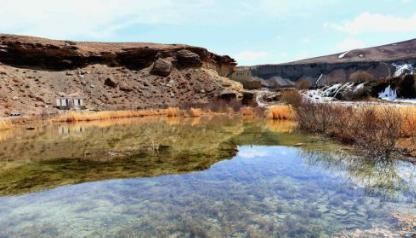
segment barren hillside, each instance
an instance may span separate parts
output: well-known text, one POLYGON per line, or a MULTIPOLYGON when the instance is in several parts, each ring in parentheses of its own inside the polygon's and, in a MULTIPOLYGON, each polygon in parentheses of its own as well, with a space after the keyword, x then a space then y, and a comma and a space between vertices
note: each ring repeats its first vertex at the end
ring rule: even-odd
POLYGON ((10 35, 0 35, 0 116, 16 112, 26 114, 54 113, 58 111, 55 107, 56 99, 62 96, 73 95, 84 99, 87 109, 96 110, 110 110, 166 107, 208 103, 224 94, 234 93, 238 98, 241 88, 239 84, 224 78, 233 72, 235 65, 234 60, 227 56, 219 56, 203 48, 184 45, 170 45, 147 43, 108 43, 61 41, 33 37, 10 35))
POLYGON ((301 60, 288 63, 286 64, 299 64, 322 63, 338 63, 357 62, 361 62, 365 61, 369 62, 374 61, 383 61, 387 62, 392 61, 406 60, 411 58, 416 60, 416 39, 374 47, 353 50, 336 54, 301 60))
POLYGON ((375 79, 379 79, 391 77, 396 69, 395 65, 402 65, 407 64, 412 65, 416 65, 416 39, 407 41, 369 48, 352 50, 347 52, 341 52, 336 54, 291 62, 282 64, 268 65, 261 65, 239 68, 239 70, 249 70, 253 76, 265 79, 269 79, 275 77, 279 77, 293 81, 302 80, 307 80, 315 83, 322 75, 327 83, 344 82, 349 80, 351 75, 357 71, 366 72, 372 75, 375 79))

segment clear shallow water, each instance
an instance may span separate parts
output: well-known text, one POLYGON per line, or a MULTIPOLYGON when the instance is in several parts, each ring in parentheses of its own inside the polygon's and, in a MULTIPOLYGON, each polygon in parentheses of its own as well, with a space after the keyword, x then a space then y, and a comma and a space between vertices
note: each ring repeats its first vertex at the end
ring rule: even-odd
MULTIPOLYGON (((153 127, 154 123, 123 126, 110 126, 107 132, 118 131, 120 135, 104 133, 103 142, 113 141, 117 137, 119 142, 107 148, 108 143, 99 143, 93 147, 114 153, 115 146, 119 154, 125 151, 127 158, 99 159, 88 158, 86 163, 70 163, 66 160, 56 160, 56 154, 50 154, 46 162, 19 162, 18 168, 6 163, 9 168, 2 173, 10 173, 23 166, 28 175, 10 178, 10 182, 20 186, 6 186, 8 193, 0 198, 0 236, 25 237, 255 237, 332 237, 342 232, 380 228, 398 234, 399 224, 392 214, 396 212, 415 214, 416 184, 416 167, 404 162, 376 163, 349 156, 325 142, 318 139, 278 132, 275 128, 262 122, 242 123, 215 122, 216 126, 204 123, 191 126, 186 122, 168 126, 160 132, 167 137, 167 130, 172 138, 162 143, 167 151, 154 154, 135 149, 133 154, 127 153, 120 138, 130 141, 140 129, 142 138, 147 130, 156 132, 165 126, 165 122, 159 122, 153 127), (203 140, 186 140, 189 135, 205 135, 208 142, 204 144, 203 140), (141 165, 151 169, 152 173, 137 173, 141 165), (205 149, 214 142, 207 137, 222 141, 216 146, 205 149), (48 175, 37 181, 38 171, 48 175), (39 187, 39 181, 52 183, 39 187), (37 187, 27 181, 32 179, 37 187), (62 182, 55 184, 54 178, 62 182), (204 166, 198 164, 202 159, 204 166), (29 191, 24 185, 31 187, 29 191)), ((85 136, 71 138, 72 143, 81 143, 85 136)), ((22 141, 24 136, 17 139, 6 140, 8 145, 22 141)), ((86 129, 87 136, 90 129, 93 134, 98 131, 94 127, 86 129)), ((59 144, 63 138, 57 136, 52 139, 59 144)))

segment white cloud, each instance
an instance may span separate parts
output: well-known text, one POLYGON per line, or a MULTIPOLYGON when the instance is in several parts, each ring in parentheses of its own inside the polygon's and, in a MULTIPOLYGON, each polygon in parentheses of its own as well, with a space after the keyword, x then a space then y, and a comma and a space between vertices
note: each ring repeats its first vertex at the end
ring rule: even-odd
POLYGON ((336 29, 340 31, 352 34, 367 33, 386 33, 409 32, 416 32, 416 14, 408 17, 401 17, 386 15, 375 13, 364 12, 355 18, 350 21, 345 22, 340 24, 326 24, 326 26, 336 29))
POLYGON ((131 28, 139 24, 160 25, 197 25, 201 27, 207 24, 213 24, 221 26, 225 24, 240 23, 242 19, 259 18, 278 17, 283 17, 304 14, 306 8, 316 8, 335 0, 321 0, 312 2, 308 0, 289 1, 285 0, 236 0, 232 1, 214 0, 70 0, 0 0, 0 32, 44 36, 54 38, 92 39, 111 38, 121 30, 131 28))
POLYGON ((98 38, 113 34, 118 30, 136 24, 180 24, 186 20, 194 18, 192 10, 207 9, 212 4, 212 0, 194 0, 196 1, 184 0, 179 1, 171 0, 156 0, 152 1, 144 0, 73 0, 69 1, 63 0, 38 0, 34 1, 30 0, 0 0, 0 31, 21 34, 37 35, 58 38, 69 38, 73 37, 92 38, 98 38))
POLYGON ((364 48, 366 47, 366 44, 363 42, 357 39, 351 38, 347 38, 337 44, 336 49, 340 51, 347 51, 355 49, 364 48))

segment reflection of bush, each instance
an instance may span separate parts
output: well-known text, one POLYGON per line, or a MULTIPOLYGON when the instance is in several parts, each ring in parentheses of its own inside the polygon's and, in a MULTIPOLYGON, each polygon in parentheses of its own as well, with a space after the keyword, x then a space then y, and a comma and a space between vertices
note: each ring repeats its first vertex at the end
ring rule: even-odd
POLYGON ((412 200, 416 194, 416 186, 412 179, 416 174, 408 174, 404 173, 403 168, 413 166, 404 162, 386 160, 376 161, 343 153, 334 154, 330 152, 318 152, 310 150, 303 150, 300 156, 307 159, 308 163, 313 166, 322 166, 333 172, 338 172, 346 171, 348 176, 354 184, 364 189, 368 195, 375 195, 389 199, 403 199, 402 195, 407 193, 412 200))
POLYGON ((344 142, 351 143, 368 153, 371 157, 376 158, 387 157, 397 150, 397 141, 402 137, 414 136, 416 132, 416 119, 413 108, 386 106, 372 106, 370 105, 357 107, 341 105, 304 103, 296 108, 298 123, 301 129, 313 132, 322 133, 338 139, 344 142))

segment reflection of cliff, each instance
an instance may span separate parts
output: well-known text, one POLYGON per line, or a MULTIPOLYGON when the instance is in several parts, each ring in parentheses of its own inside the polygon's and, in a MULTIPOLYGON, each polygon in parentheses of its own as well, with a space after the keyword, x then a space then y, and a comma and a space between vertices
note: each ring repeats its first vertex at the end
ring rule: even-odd
POLYGON ((181 173, 205 169, 220 160, 231 158, 235 152, 235 146, 227 142, 228 139, 240 133, 243 127, 241 123, 219 123, 219 126, 215 126, 210 122, 194 125, 187 122, 169 123, 162 121, 139 121, 123 124, 118 124, 106 127, 89 127, 61 125, 43 128, 38 131, 23 131, 20 135, 0 143, 1 158, 0 181, 0 194, 12 194, 26 192, 68 184, 107 179, 122 178, 156 176, 166 174, 181 173))
POLYGON ((384 197, 387 199, 407 199, 403 197, 399 197, 400 194, 410 194, 409 198, 413 201, 416 194, 416 173, 415 166, 407 162, 399 161, 380 161, 370 160, 345 154, 317 153, 310 150, 304 150, 302 154, 303 157, 308 159, 308 162, 313 166, 318 165, 323 166, 332 171, 342 173, 346 172, 351 181, 360 187, 364 188, 368 194, 376 194, 384 197))
POLYGON ((47 160, 65 158, 74 158, 100 160, 107 160, 113 157, 117 157, 134 153, 140 153, 150 149, 155 151, 159 148, 169 147, 169 151, 194 151, 199 149, 201 144, 205 144, 202 148, 208 153, 218 146, 221 142, 238 131, 241 126, 237 123, 234 125, 224 126, 219 126, 219 130, 206 130, 210 126, 210 122, 192 126, 188 122, 184 121, 173 124, 171 122, 144 120, 133 120, 129 123, 119 124, 115 124, 111 126, 100 126, 101 122, 98 124, 76 124, 72 125, 68 124, 55 125, 39 128, 33 131, 24 131, 15 130, 16 136, 0 144, 1 160, 47 160), (223 133, 224 139, 220 138, 223 133))
POLYGON ((236 150, 236 144, 295 144, 302 140, 300 136, 286 135, 272 131, 263 126, 263 122, 246 122, 224 118, 201 122, 190 120, 167 121, 163 120, 138 120, 124 121, 112 125, 101 122, 94 124, 59 125, 46 127, 35 131, 16 131, 16 135, 0 143, 0 194, 17 194, 51 188, 68 184, 119 178, 127 178, 157 176, 169 174, 184 173, 206 169, 221 160, 232 158, 236 150))

